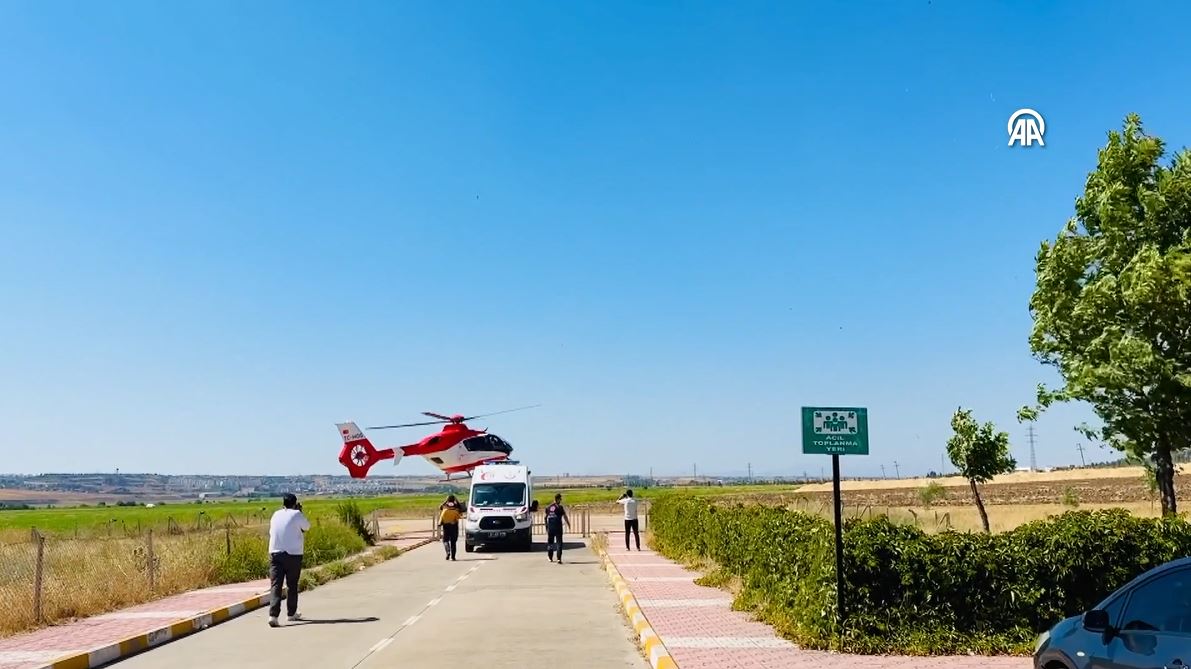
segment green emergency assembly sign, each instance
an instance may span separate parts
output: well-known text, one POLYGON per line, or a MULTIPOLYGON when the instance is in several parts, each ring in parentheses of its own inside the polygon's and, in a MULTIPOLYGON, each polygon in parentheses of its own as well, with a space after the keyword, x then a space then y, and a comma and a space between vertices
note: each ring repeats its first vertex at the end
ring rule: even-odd
POLYGON ((802 437, 804 454, 850 455, 869 455, 867 408, 802 407, 802 437))

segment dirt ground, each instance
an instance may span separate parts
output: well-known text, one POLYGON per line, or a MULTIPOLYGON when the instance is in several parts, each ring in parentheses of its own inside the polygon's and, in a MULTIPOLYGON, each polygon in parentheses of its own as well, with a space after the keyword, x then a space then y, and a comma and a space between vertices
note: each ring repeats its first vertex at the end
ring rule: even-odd
MULTIPOLYGON (((999 477, 981 487, 981 495, 987 505, 1061 504, 1065 501, 1074 501, 1083 504, 1129 504, 1149 503, 1154 499, 1144 483, 1142 468, 1127 468, 1070 470, 1055 472, 1020 472, 999 477)), ((935 500, 935 505, 942 506, 971 503, 971 494, 967 481, 957 476, 934 479, 843 481, 841 488, 845 504, 849 506, 865 506, 922 507, 921 490, 933 481, 943 487, 942 493, 935 500)), ((831 483, 809 485, 799 489, 799 493, 815 500, 830 498, 831 483)), ((1191 500, 1191 474, 1177 477, 1176 490, 1191 500)))

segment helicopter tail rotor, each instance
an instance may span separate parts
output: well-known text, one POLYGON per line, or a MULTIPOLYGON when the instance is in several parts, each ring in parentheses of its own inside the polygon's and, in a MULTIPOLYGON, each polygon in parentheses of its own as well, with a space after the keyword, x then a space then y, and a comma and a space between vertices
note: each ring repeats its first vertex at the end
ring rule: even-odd
POLYGON ((363 434, 354 422, 337 424, 343 443, 338 459, 341 464, 347 468, 352 478, 365 478, 370 468, 376 463, 386 459, 400 460, 402 454, 399 450, 389 449, 377 450, 363 434))

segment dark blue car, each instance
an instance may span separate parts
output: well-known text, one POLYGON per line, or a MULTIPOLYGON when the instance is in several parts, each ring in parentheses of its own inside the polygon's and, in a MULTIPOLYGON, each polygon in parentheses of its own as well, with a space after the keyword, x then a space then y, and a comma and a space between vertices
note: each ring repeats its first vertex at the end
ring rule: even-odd
POLYGON ((1040 636, 1034 657, 1035 669, 1173 669, 1191 666, 1191 558, 1183 558, 1159 566, 1141 575, 1109 596, 1091 611, 1062 621, 1040 636))

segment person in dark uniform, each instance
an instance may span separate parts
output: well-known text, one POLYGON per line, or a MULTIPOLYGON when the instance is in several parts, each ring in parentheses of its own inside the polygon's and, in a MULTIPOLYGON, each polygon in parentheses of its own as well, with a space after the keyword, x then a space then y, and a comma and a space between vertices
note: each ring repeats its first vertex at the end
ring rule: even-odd
POLYGON ((439 523, 442 531, 442 539, 446 555, 446 560, 455 561, 459 529, 459 521, 464 512, 462 506, 456 499, 452 493, 440 507, 439 523))
POLYGON ((554 562, 554 552, 558 554, 558 564, 562 564, 563 536, 563 527, 565 522, 566 529, 570 528, 569 519, 565 509, 562 504, 562 494, 556 494, 553 503, 545 509, 545 522, 547 534, 547 549, 549 561, 554 562))

